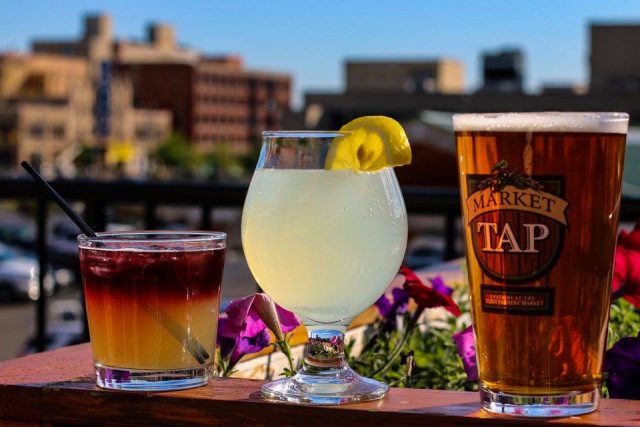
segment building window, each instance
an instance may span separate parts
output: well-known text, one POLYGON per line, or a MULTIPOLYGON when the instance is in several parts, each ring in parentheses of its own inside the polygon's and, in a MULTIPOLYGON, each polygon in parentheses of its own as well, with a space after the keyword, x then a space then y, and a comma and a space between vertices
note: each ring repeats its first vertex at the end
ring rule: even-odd
POLYGON ((55 125, 52 129, 53 138, 61 140, 64 139, 65 135, 65 129, 63 125, 55 125))
POLYGON ((42 124, 35 124, 30 127, 29 132, 30 136, 33 138, 39 139, 43 137, 44 132, 44 128, 42 124))
POLYGON ((149 129, 145 127, 141 127, 143 128, 136 128, 135 133, 137 141, 138 140, 148 140, 151 134, 149 129))

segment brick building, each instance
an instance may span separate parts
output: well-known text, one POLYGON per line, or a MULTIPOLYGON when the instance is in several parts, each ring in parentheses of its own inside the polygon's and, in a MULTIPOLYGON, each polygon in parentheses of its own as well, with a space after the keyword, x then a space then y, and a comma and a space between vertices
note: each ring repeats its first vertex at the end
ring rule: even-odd
POLYGON ((123 63, 118 65, 116 72, 132 82, 134 89, 135 106, 142 108, 163 108, 173 112, 173 128, 206 152, 219 143, 226 143, 237 153, 246 152, 260 137, 261 132, 266 129, 280 129, 284 112, 289 108, 290 90, 290 79, 289 75, 246 70, 240 59, 236 57, 204 58, 194 63, 123 63))

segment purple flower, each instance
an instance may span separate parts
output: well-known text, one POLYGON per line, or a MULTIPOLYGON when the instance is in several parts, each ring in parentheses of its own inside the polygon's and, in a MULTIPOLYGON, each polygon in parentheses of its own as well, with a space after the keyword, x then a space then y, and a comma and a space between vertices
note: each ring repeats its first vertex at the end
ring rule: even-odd
POLYGON ((265 294, 254 294, 249 296, 235 300, 227 306, 224 314, 219 317, 217 340, 220 347, 222 360, 228 358, 231 366, 235 365, 244 355, 257 352, 268 346, 270 340, 267 325, 279 340, 283 334, 291 331, 301 324, 299 319, 292 313, 276 305, 265 294))
POLYGON ((468 326, 464 331, 453 334, 453 339, 457 346, 459 356, 461 357, 468 381, 478 381, 479 377, 478 376, 475 347, 474 335, 472 326, 468 326))
MULTIPOLYGON (((217 342, 220 347, 221 357, 223 359, 229 358, 229 362, 230 366, 234 366, 244 355, 257 352, 268 346, 270 341, 270 335, 264 325, 262 330, 255 333, 255 335, 249 335, 245 332, 234 337, 224 336, 220 331, 227 331, 231 329, 230 324, 232 323, 229 319, 228 315, 222 314, 219 319, 217 342)), ((254 329, 255 323, 251 320, 252 325, 247 329, 254 329)))
POLYGON ((629 337, 623 338, 616 342, 612 348, 606 352, 604 365, 604 369, 607 373, 607 386, 609 391, 610 397, 614 398, 635 399, 640 399, 640 332, 637 337, 629 337))
POLYGON ((284 309, 275 304, 273 300, 264 293, 259 293, 254 295, 254 299, 252 304, 252 308, 266 325, 274 334, 278 342, 284 340, 284 334, 293 330, 300 325, 300 321, 295 314, 284 309))
POLYGON ((401 288, 392 288, 392 300, 384 293, 375 303, 376 306, 382 318, 387 319, 395 318, 396 314, 402 314, 406 312, 409 298, 408 294, 401 288))
POLYGON ((435 278, 429 279, 431 283, 433 289, 450 297, 453 293, 453 289, 447 286, 441 276, 436 276, 435 278))
POLYGON ((377 308, 381 317, 386 318, 391 313, 393 304, 389 297, 388 297, 386 293, 381 296, 380 297, 374 304, 377 308))
POLYGON ((343 346, 344 342, 344 340, 343 336, 335 335, 337 336, 334 336, 329 339, 329 343, 333 345, 334 346, 343 346))

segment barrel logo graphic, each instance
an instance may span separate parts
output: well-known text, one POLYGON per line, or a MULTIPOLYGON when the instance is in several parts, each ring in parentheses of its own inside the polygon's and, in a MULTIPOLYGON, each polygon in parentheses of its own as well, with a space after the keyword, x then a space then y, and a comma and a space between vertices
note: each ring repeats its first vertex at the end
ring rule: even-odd
POLYGON ((503 160, 494 167, 491 175, 467 175, 467 183, 470 193, 464 205, 466 224, 470 232, 474 251, 483 273, 495 281, 510 285, 520 284, 534 281, 546 275, 555 264, 562 250, 564 239, 564 231, 569 226, 566 214, 569 204, 564 198, 564 178, 557 176, 525 176, 511 170, 503 160))

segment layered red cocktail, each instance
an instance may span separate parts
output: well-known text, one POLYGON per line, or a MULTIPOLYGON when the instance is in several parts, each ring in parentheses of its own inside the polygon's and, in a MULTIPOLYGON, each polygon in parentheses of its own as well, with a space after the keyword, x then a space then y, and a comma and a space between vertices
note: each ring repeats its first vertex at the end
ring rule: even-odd
POLYGON ((226 235, 222 233, 201 233, 146 232, 138 233, 101 234, 98 238, 79 236, 80 259, 93 355, 96 367, 98 385, 111 388, 164 390, 197 386, 206 383, 214 358, 220 291, 224 260, 226 235))

